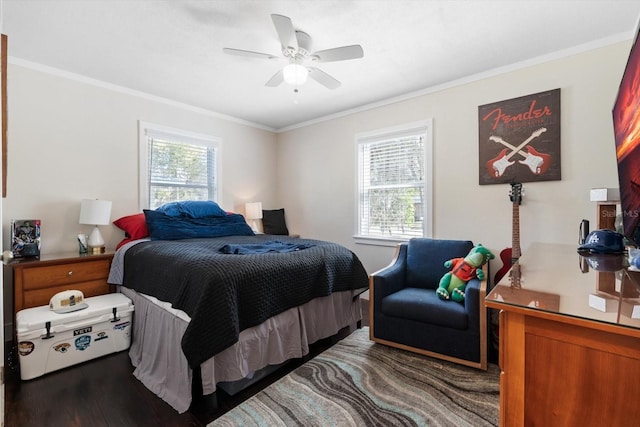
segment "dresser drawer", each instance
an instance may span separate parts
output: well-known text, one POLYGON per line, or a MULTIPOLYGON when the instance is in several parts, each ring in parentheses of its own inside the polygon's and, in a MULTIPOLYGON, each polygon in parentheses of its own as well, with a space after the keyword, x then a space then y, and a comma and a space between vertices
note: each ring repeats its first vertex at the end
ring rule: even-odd
POLYGON ((113 287, 107 284, 113 252, 108 252, 103 254, 91 255, 80 255, 73 253, 45 254, 36 259, 15 260, 6 267, 13 270, 14 313, 24 309, 48 304, 50 299, 55 293, 71 289, 79 290, 87 297, 106 294, 114 291, 113 287))
POLYGON ((108 277, 110 266, 110 259, 45 266, 41 266, 21 269, 22 281, 23 289, 28 290, 46 288, 57 286, 71 285, 76 283, 87 282, 97 280, 104 280, 108 277))

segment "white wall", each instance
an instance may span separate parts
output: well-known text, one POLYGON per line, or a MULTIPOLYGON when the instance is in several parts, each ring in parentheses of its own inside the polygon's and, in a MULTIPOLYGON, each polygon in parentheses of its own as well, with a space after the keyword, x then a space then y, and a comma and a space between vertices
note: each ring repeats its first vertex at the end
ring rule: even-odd
MULTIPOLYGON (((244 201, 261 201, 267 207, 276 201, 276 135, 271 132, 132 95, 15 65, 8 67, 9 119, 8 183, 7 196, 3 207, 5 239, 4 248, 9 248, 10 219, 42 219, 42 253, 53 253, 77 250, 76 236, 80 231, 89 232, 92 226, 78 225, 80 202, 84 198, 99 198, 113 201, 112 220, 140 211, 138 203, 138 120, 222 138, 222 194, 219 202, 223 208, 244 213, 244 201)), ((114 248, 123 237, 123 232, 112 225, 100 227, 109 248, 114 248)))
MULTIPOLYGON (((80 232, 90 232, 92 226, 78 225, 80 204, 83 198, 99 198, 113 201, 111 220, 138 212, 138 120, 222 138, 222 193, 219 202, 223 208, 243 213, 245 201, 262 201, 265 208, 276 207, 276 134, 268 131, 141 97, 16 65, 8 64, 8 179, 7 197, 2 204, 3 250, 10 249, 10 219, 42 219, 42 253, 78 251, 76 236, 80 232)), ((5 269, 4 279, 5 335, 9 340, 12 336, 13 310, 13 290, 10 269, 5 269)), ((108 248, 114 248, 125 234, 114 225, 100 226, 108 248)))
MULTIPOLYGON (((205 114, 10 63, 8 73, 9 114, 8 195, 3 204, 4 250, 9 246, 9 221, 13 218, 38 218, 42 220, 42 252, 77 251, 76 233, 89 230, 78 224, 80 199, 96 197, 113 201, 112 219, 138 211, 137 121, 141 120, 219 137, 223 140, 222 193, 221 204, 226 209, 242 212, 245 201, 262 201, 265 208, 286 207, 288 227, 292 233, 338 242, 357 252, 370 273, 388 264, 394 248, 355 244, 352 238, 355 228, 355 134, 432 117, 434 125, 434 237, 468 239, 485 244, 497 254, 511 243, 511 204, 508 198, 509 185, 478 186, 478 134, 477 109, 480 105, 561 87, 562 123, 562 181, 525 183, 525 196, 520 210, 522 250, 534 241, 576 243, 580 219, 595 221, 595 205, 588 200, 590 187, 618 187, 611 115, 613 102, 630 47, 630 41, 526 68, 278 134, 205 114)), ((101 227, 108 245, 113 248, 124 235, 113 226, 101 227)), ((11 299, 11 288, 5 280, 5 299, 11 299)), ((492 267, 494 272, 502 265, 497 260, 492 267)))
MULTIPOLYGON (((355 250, 370 273, 387 265, 393 254, 393 248, 355 244, 352 237, 355 231, 355 134, 433 117, 434 132, 434 238, 470 239, 489 247, 498 255, 503 248, 511 246, 511 205, 508 184, 483 186, 478 185, 478 106, 493 102, 553 89, 561 88, 561 138, 562 180, 524 184, 525 195, 520 210, 521 246, 523 250, 533 241, 576 244, 580 219, 589 219, 595 228, 595 204, 589 201, 589 190, 594 187, 618 187, 611 110, 630 47, 630 41, 465 84, 389 105, 284 132, 278 135, 278 193, 280 205, 286 208, 289 228, 301 235, 335 241, 355 250)), ((498 260, 491 264, 494 272, 502 266, 498 260)))

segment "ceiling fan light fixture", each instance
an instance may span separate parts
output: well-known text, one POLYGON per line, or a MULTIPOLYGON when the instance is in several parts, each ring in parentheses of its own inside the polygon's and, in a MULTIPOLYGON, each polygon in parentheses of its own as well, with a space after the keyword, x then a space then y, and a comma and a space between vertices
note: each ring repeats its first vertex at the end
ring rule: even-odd
MULTIPOLYGON (((303 65, 309 61, 314 63, 320 63, 342 61, 361 58, 365 55, 360 45, 351 45, 332 48, 314 52, 311 51, 312 41, 311 36, 305 32, 294 29, 291 18, 273 13, 271 17, 280 42, 282 56, 288 61, 288 65, 280 69, 264 84, 268 87, 277 87, 284 82, 294 87, 294 92, 298 93, 298 88, 304 84, 309 77, 329 89, 336 89, 342 85, 339 81, 320 69, 313 66, 307 67, 303 65)), ((231 48, 223 48, 224 53, 232 55, 265 59, 276 59, 276 56, 270 54, 231 48)))
POLYGON ((297 86, 302 85, 306 82, 308 76, 308 72, 307 68, 300 64, 296 63, 290 63, 283 68, 283 77, 285 82, 291 85, 297 86))

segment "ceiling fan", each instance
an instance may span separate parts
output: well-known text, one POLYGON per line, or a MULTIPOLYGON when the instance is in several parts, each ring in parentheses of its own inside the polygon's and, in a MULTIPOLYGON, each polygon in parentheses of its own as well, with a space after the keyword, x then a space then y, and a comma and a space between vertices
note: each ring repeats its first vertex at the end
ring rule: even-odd
MULTIPOLYGON (((338 88, 341 84, 338 80, 321 70, 308 64, 340 61, 360 58, 364 56, 363 50, 360 45, 352 45, 333 48, 311 53, 311 37, 305 32, 294 29, 291 18, 273 13, 271 17, 281 43, 282 53, 288 64, 281 69, 264 84, 269 87, 275 87, 285 82, 295 86, 297 91, 297 87, 305 83, 308 76, 331 90, 338 88)), ((257 52, 231 48, 223 48, 223 52, 233 55, 274 60, 281 60, 280 56, 257 52)))

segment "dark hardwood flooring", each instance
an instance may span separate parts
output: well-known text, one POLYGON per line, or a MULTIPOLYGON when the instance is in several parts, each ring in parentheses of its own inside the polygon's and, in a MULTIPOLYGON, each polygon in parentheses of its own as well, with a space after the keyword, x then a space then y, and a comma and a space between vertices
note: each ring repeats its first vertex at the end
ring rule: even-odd
POLYGON ((292 361, 270 376, 232 397, 222 391, 218 392, 218 410, 209 411, 202 398, 195 401, 189 411, 180 414, 146 388, 132 375, 133 369, 126 350, 45 375, 31 380, 21 381, 15 351, 11 343, 7 343, 5 350, 6 385, 5 390, 5 426, 10 427, 24 427, 33 426, 64 427, 87 426, 95 427, 194 426, 204 426, 311 358, 322 352, 353 331, 346 327, 335 336, 313 344, 309 355, 302 359, 292 361))

